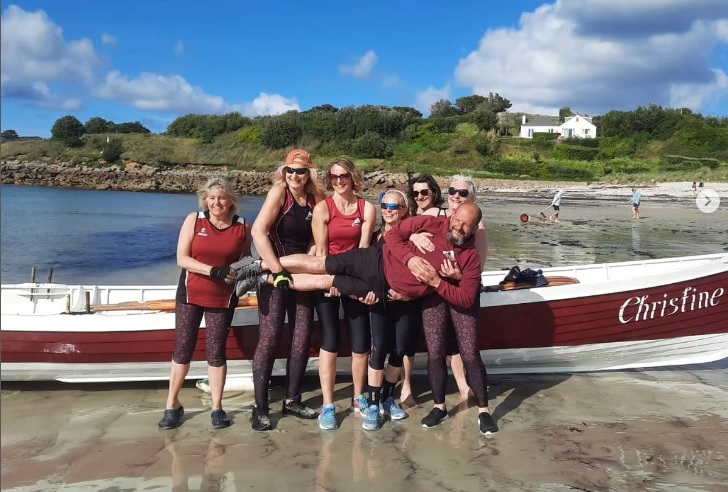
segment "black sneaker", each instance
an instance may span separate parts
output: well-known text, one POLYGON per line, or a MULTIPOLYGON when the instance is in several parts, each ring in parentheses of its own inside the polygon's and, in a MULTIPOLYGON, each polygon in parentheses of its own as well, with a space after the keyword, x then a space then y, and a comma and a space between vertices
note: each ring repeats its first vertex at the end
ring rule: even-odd
POLYGON ((231 420, 229 419, 224 411, 220 409, 221 410, 215 410, 211 412, 211 420, 213 428, 217 429, 226 428, 231 425, 231 420))
POLYGON ((256 407, 253 410, 251 421, 251 428, 256 431, 264 431, 271 430, 272 426, 270 418, 268 414, 268 409, 260 410, 256 407))
POLYGON ((491 414, 486 412, 484 412, 479 414, 478 418, 479 424, 480 433, 486 436, 498 432, 498 428, 496 424, 493 420, 491 414))
POLYGON ((302 419, 313 419, 317 418, 319 414, 315 410, 308 407, 300 402, 300 399, 294 399, 293 401, 287 402, 284 401, 282 407, 282 413, 292 415, 302 419))
POLYGON ((436 426, 444 420, 448 418, 448 414, 446 410, 442 410, 438 408, 433 408, 429 414, 421 420, 422 427, 429 428, 436 426))
POLYGON ((163 430, 168 430, 173 429, 179 427, 181 418, 184 414, 184 409, 181 405, 178 409, 165 409, 163 417, 158 424, 158 427, 163 430))

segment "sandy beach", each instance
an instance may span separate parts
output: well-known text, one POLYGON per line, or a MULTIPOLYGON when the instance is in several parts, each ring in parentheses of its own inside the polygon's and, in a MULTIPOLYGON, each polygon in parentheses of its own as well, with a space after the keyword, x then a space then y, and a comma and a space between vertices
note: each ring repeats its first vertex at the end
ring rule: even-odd
MULTIPOLYGON (((157 427, 166 399, 166 382, 104 385, 2 384, 2 490, 25 492, 44 490, 122 491, 191 490, 218 491, 263 490, 456 490, 725 491, 728 480, 728 359, 704 366, 658 370, 533 376, 493 376, 490 381, 491 410, 502 431, 487 439, 478 433, 475 407, 461 399, 452 380, 447 399, 450 418, 434 429, 422 429, 419 421, 432 407, 428 381, 422 374, 414 381, 418 405, 408 409, 410 417, 402 422, 388 422, 376 433, 361 430, 361 417, 348 410, 353 386, 344 374, 338 379, 336 399, 340 428, 333 432, 320 432, 315 421, 301 421, 280 415, 281 380, 275 379, 271 397, 275 431, 257 434, 249 428, 253 393, 231 392, 225 395, 224 406, 234 420, 232 428, 216 431, 210 427, 208 396, 189 383, 180 395, 187 414, 178 430, 160 432, 157 427)), ((535 214, 548 205, 557 185, 526 188, 485 187, 479 195, 489 233, 488 269, 507 269, 515 264, 532 267, 656 258, 728 251, 728 185, 715 186, 724 200, 719 209, 709 215, 700 211, 688 183, 643 188, 642 219, 631 221, 629 187, 571 186, 563 198, 560 224, 535 220, 519 222, 520 213, 535 214)), ((306 377, 304 401, 314 408, 322 405, 317 376, 306 377)))
MULTIPOLYGON (((123 385, 111 389, 99 386, 4 386, 2 393, 2 489, 10 491, 64 490, 198 490, 211 491, 270 490, 580 490, 723 491, 728 480, 728 366, 725 361, 710 366, 675 370, 492 378, 490 388, 491 407, 501 431, 488 439, 479 434, 476 422, 477 409, 461 400, 452 380, 447 402, 451 417, 435 429, 422 429, 419 422, 432 406, 427 380, 420 376, 416 381, 417 406, 408 409, 409 419, 387 423, 376 433, 361 430, 361 418, 348 409, 352 386, 341 377, 336 392, 339 426, 336 431, 320 432, 315 421, 302 421, 279 414, 280 380, 272 391, 274 431, 259 434, 250 429, 249 420, 253 396, 249 393, 226 393, 224 404, 234 421, 233 427, 215 432, 210 426, 207 396, 192 386, 184 389, 181 396, 187 410, 182 427, 172 431, 158 431, 156 427, 167 394, 163 384, 123 385)), ((321 405, 316 378, 308 377, 304 399, 311 406, 321 405)))

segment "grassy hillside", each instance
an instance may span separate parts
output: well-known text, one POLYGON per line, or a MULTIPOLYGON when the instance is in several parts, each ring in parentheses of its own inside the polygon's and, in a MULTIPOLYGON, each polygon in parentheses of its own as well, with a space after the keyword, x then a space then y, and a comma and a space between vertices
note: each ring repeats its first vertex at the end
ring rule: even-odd
MULTIPOLYGON (((408 126, 403 139, 386 142, 392 147, 387 158, 352 158, 363 171, 424 172, 442 176, 463 173, 484 178, 507 178, 574 181, 601 181, 619 183, 640 183, 652 181, 728 181, 728 163, 721 152, 717 157, 704 158, 674 155, 674 142, 653 140, 636 143, 629 139, 603 138, 590 141, 568 141, 558 146, 553 140, 525 139, 514 137, 496 137, 494 132, 481 132, 471 123, 458 123, 449 131, 443 131, 431 123, 408 126)), ((187 138, 148 134, 112 134, 111 139, 122 142, 122 163, 137 162, 156 166, 197 165, 222 166, 240 170, 268 171, 280 164, 292 146, 270 151, 248 128, 219 135, 206 144, 202 138, 187 138)), ((1 146, 2 158, 32 161, 45 157, 62 162, 95 166, 104 165, 101 149, 106 141, 106 135, 92 135, 84 137, 82 146, 70 148, 60 142, 50 140, 4 141, 1 146)), ((303 135, 296 144, 311 151, 315 162, 321 167, 338 155, 347 155, 350 149, 303 135)))

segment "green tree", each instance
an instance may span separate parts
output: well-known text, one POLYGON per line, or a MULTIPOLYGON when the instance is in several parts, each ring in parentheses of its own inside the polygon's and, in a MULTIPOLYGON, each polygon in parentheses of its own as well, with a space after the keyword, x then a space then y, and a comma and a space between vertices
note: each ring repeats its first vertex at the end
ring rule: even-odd
POLYGON ((87 134, 97 134, 106 133, 109 129, 110 125, 113 125, 113 122, 105 120, 104 118, 98 117, 92 117, 85 123, 84 128, 84 132, 87 134))
POLYGON ((441 99, 432 104, 430 109, 431 113, 430 117, 446 117, 453 116, 459 114, 459 109, 455 106, 447 99, 441 99))
POLYGON ((15 140, 19 138, 19 136, 16 131, 12 129, 7 129, 9 130, 5 130, 0 133, 0 138, 3 140, 15 140))
POLYGON ((570 107, 566 106, 559 109, 559 117, 561 122, 565 121, 566 117, 573 116, 574 114, 570 108, 570 107))
POLYGON ((462 114, 466 114, 470 113, 475 110, 478 106, 487 100, 484 96, 476 95, 470 95, 472 96, 467 96, 456 99, 455 104, 459 109, 462 114))
POLYGON ((496 113, 500 113, 509 109, 512 105, 511 101, 503 97, 496 93, 489 92, 489 94, 487 98, 487 102, 491 108, 492 111, 496 113))
POLYGON ((471 114, 473 121, 479 130, 486 132, 498 128, 498 116, 489 103, 481 103, 471 114))
POLYGON ((52 140, 56 140, 61 141, 70 146, 77 146, 82 145, 80 138, 84 133, 84 125, 74 116, 68 115, 56 120, 51 130, 52 140))

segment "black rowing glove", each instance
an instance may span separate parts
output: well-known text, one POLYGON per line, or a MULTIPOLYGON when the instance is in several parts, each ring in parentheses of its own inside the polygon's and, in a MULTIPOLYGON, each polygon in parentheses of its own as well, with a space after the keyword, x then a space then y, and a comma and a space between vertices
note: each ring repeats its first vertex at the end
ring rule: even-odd
POLYGON ((212 267, 210 273, 210 277, 220 280, 225 281, 230 273, 232 272, 232 268, 228 266, 222 267, 212 267))
POLYGON ((291 274, 285 269, 277 273, 273 274, 273 286, 280 289, 285 290, 289 289, 293 281, 291 274))

